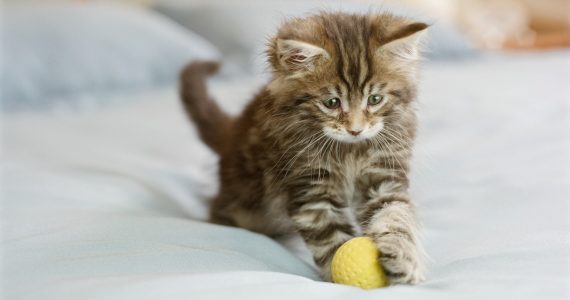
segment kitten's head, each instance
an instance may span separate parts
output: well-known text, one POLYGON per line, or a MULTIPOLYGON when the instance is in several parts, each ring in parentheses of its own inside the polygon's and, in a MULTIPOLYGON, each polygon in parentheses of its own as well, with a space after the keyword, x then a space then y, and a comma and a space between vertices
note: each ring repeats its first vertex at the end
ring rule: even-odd
POLYGON ((275 76, 268 89, 275 97, 283 110, 297 115, 297 120, 317 130, 321 130, 326 136, 345 143, 356 143, 373 138, 405 112, 410 110, 410 103, 415 96, 420 34, 427 28, 426 24, 387 14, 373 15, 358 15, 338 13, 320 13, 322 14, 300 19, 293 19, 283 24, 277 34, 270 42, 268 56, 275 76))

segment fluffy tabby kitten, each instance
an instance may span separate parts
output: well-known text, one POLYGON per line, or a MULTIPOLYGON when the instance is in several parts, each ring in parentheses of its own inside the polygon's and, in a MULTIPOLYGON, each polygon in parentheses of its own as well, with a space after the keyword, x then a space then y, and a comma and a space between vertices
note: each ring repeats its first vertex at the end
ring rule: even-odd
POLYGON ((270 42, 267 52, 273 73, 272 79, 254 98, 239 117, 234 118, 225 114, 208 95, 205 80, 217 70, 217 64, 209 62, 193 63, 186 67, 181 78, 181 96, 188 114, 195 123, 204 142, 220 155, 220 190, 211 207, 211 222, 240 227, 270 235, 277 235, 297 231, 303 237, 325 279, 329 280, 331 258, 339 246, 360 232, 374 240, 381 252, 380 260, 392 283, 417 283, 424 278, 421 246, 417 237, 414 210, 408 193, 409 181, 407 175, 416 125, 413 103, 416 96, 417 67, 419 58, 418 39, 428 25, 388 14, 364 15, 337 13, 323 13, 309 17, 292 19, 284 23, 270 42), (359 226, 355 229, 350 220, 355 219, 359 226))

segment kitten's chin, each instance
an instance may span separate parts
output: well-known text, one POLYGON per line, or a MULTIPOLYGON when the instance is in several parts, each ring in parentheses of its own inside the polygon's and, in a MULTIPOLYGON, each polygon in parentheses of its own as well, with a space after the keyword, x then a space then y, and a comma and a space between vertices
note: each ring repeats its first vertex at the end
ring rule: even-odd
POLYGON ((361 143, 369 139, 365 138, 356 138, 346 137, 341 139, 336 139, 346 144, 356 144, 361 143))
POLYGON ((329 137, 333 139, 342 143, 351 144, 355 144, 363 142, 367 140, 368 140, 368 138, 360 137, 356 137, 348 135, 338 134, 331 135, 329 134, 325 134, 329 137))

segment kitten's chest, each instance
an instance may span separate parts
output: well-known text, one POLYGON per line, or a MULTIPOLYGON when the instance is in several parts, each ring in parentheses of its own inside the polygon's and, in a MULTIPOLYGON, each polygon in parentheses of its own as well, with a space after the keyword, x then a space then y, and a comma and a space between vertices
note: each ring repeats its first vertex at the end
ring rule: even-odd
POLYGON ((359 183, 365 179, 365 170, 370 167, 371 162, 369 157, 360 155, 347 155, 344 159, 338 162, 337 167, 335 179, 338 183, 339 193, 342 196, 349 206, 354 206, 363 201, 364 196, 359 183))

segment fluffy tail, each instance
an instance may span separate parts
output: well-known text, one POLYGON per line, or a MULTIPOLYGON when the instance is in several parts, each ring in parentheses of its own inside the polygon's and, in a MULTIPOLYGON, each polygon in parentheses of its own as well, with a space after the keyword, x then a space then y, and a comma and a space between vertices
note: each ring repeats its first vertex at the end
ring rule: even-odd
POLYGON ((219 154, 223 151, 226 138, 223 137, 228 134, 230 127, 231 119, 215 102, 209 95, 207 89, 206 81, 208 77, 216 73, 219 68, 219 64, 215 62, 193 62, 184 68, 181 74, 180 83, 180 93, 182 102, 189 117, 196 124, 200 136, 204 143, 208 145, 214 151, 219 154))

